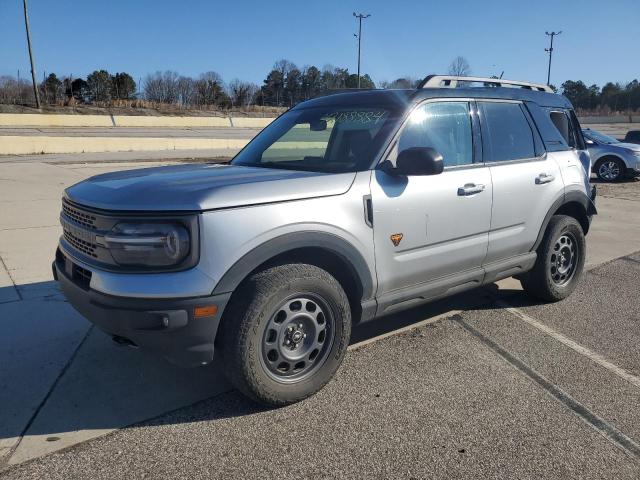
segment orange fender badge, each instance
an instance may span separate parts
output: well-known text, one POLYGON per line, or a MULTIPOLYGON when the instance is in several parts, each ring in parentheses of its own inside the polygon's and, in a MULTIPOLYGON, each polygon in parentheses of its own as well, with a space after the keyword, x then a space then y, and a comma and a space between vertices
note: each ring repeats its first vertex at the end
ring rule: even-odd
POLYGON ((403 234, 401 233, 391 234, 390 238, 393 244, 393 245, 397 247, 400 243, 403 237, 403 234))

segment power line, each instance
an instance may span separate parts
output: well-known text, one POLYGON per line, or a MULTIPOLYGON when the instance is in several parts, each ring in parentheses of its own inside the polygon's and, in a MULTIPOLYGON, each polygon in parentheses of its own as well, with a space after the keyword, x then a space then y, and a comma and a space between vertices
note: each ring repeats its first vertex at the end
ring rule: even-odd
POLYGON ((547 85, 550 85, 550 78, 551 66, 553 49, 553 45, 554 37, 561 34, 563 32, 561 31, 555 32, 551 31, 553 32, 545 32, 546 36, 550 36, 550 47, 545 49, 545 50, 549 55, 548 70, 547 85))
POLYGON ((357 18, 359 22, 359 30, 357 35, 358 41, 358 59, 357 68, 358 88, 360 88, 361 84, 360 68, 361 64, 361 50, 362 28, 362 20, 367 18, 371 16, 370 14, 363 14, 361 13, 357 14, 353 11, 353 16, 357 18))

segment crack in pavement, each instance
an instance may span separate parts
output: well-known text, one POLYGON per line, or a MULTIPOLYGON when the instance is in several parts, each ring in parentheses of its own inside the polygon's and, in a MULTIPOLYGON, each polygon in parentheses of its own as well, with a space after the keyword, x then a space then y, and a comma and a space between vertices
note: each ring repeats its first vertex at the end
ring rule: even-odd
POLYGON ((583 421, 628 455, 632 460, 640 461, 640 446, 632 439, 612 425, 607 422, 559 387, 547 379, 513 354, 488 337, 465 321, 460 314, 452 316, 451 320, 461 327, 508 363, 514 368, 527 377, 575 414, 583 421))
POLYGON ((92 324, 88 327, 87 331, 77 346, 74 350, 56 378, 55 378, 47 392, 29 419, 19 436, 19 439, 11 449, 4 459, 0 459, 0 469, 7 466, 11 458, 19 447, 24 437, 55 389, 58 384, 69 368, 75 359, 80 349, 83 345, 92 331, 93 331, 94 325, 92 324))
MULTIPOLYGON (((0 254, 0 264, 5 271, 8 277, 11 282, 15 292, 18 297, 18 301, 22 301, 23 299, 21 293, 18 288, 4 260, 0 254)), ((8 302, 2 302, 5 303, 10 303, 8 302)))
POLYGON ((505 301, 499 300, 495 303, 517 317, 529 325, 537 329, 543 333, 606 369, 640 389, 640 379, 622 368, 614 364, 601 355, 581 345, 526 314, 518 309, 511 306, 505 301))

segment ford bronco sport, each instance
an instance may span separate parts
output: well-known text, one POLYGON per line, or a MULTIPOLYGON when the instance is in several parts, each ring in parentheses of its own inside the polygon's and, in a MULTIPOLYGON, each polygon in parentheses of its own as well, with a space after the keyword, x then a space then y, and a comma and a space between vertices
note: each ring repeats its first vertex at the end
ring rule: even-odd
POLYGON ((69 302, 83 315, 119 342, 151 349, 177 364, 194 366, 211 363, 217 350, 232 384, 253 399, 271 405, 284 405, 314 394, 330 380, 343 360, 353 324, 515 275, 528 293, 547 302, 567 298, 579 281, 585 260, 585 240, 595 208, 588 178, 591 165, 578 121, 568 100, 542 85, 493 79, 429 76, 416 90, 376 90, 332 95, 307 101, 287 111, 256 136, 228 165, 214 164, 179 165, 103 174, 78 183, 65 191, 60 219, 63 229, 52 270, 69 302))

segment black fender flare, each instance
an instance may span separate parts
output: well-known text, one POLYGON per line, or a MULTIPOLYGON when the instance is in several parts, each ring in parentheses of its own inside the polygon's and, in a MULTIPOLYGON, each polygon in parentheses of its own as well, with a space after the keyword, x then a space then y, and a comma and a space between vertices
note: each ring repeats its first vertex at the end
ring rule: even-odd
POLYGON ((593 202, 584 192, 576 191, 571 191, 566 193, 555 201, 545 216, 535 243, 531 249, 531 251, 535 251, 541 243, 547 228, 549 222, 554 213, 564 205, 570 203, 577 203, 581 205, 587 218, 598 213, 593 202))
POLYGON ((213 290, 212 295, 233 292, 246 277, 260 265, 281 254, 298 249, 309 247, 325 249, 335 254, 352 267, 359 280, 362 291, 362 300, 367 300, 373 298, 374 288, 374 277, 363 255, 348 241, 334 234, 318 231, 301 231, 279 236, 269 240, 250 251, 238 260, 222 277, 213 290))

